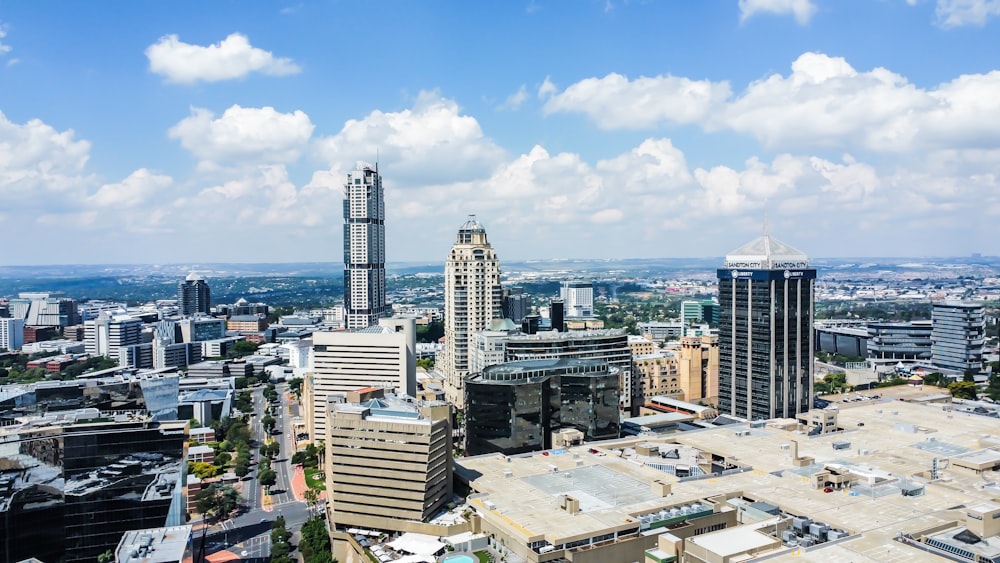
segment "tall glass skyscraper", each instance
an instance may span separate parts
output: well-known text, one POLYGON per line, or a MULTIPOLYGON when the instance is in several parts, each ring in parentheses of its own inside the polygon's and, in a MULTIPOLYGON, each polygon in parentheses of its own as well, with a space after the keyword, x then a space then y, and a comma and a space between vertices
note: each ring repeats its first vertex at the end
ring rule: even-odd
POLYGON ((194 315, 198 313, 209 314, 211 305, 211 292, 209 287, 203 276, 192 271, 186 278, 186 279, 178 284, 178 303, 181 315, 184 316, 194 315))
POLYGON ((382 181, 377 169, 368 164, 359 162, 356 169, 349 174, 345 185, 344 214, 344 288, 345 326, 349 329, 358 329, 376 325, 379 318, 386 316, 387 310, 385 294, 385 250, 384 201, 382 181))
POLYGON ((765 234, 726 256, 725 268, 717 270, 719 285, 719 413, 752 420, 791 417, 811 409, 813 378, 813 306, 815 269, 810 268, 809 259, 804 253, 765 234))

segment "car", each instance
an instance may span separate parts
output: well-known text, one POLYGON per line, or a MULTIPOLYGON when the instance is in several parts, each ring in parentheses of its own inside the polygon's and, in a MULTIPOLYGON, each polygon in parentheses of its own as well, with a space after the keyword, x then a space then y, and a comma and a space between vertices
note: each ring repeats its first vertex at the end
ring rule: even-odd
POLYGON ((249 554, 250 553, 246 550, 244 550, 240 552, 241 557, 247 557, 249 554))
POLYGON ((260 523, 264 523, 268 521, 267 520, 266 518, 261 518, 260 521, 260 523))
POLYGON ((829 493, 833 492, 834 489, 830 488, 831 487, 827 487, 823 489, 824 494, 825 493, 829 493))

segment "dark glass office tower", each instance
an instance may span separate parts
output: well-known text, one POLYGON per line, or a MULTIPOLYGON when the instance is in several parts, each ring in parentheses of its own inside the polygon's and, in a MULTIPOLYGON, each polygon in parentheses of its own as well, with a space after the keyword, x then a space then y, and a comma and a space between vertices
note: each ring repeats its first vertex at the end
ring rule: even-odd
POLYGON ((47 563, 66 562, 93 562, 108 549, 114 550, 126 530, 183 524, 186 512, 186 422, 153 422, 148 417, 119 421, 104 418, 96 411, 84 410, 39 418, 20 425, 5 427, 0 437, 0 560, 15 561, 35 557, 47 563))
POLYGON ((726 256, 725 268, 717 271, 719 283, 719 412, 751 420, 792 417, 811 408, 813 383, 813 286, 816 275, 804 253, 765 234, 726 256))
POLYGON ((483 372, 468 376, 465 381, 466 406, 466 455, 475 455, 495 452, 514 454, 551 448, 551 432, 563 428, 574 428, 582 432, 586 440, 617 438, 620 434, 619 411, 619 370, 600 360, 558 359, 543 359, 510 362, 487 367, 483 372))

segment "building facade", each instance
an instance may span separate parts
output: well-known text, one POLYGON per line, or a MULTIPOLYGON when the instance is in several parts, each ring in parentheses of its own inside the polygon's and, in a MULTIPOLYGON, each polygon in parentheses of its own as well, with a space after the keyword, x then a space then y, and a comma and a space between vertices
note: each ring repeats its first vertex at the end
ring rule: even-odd
POLYGON ((866 358, 873 361, 885 361, 893 363, 900 361, 930 360, 932 356, 932 321, 921 320, 917 321, 893 323, 889 322, 871 322, 866 325, 866 358))
POLYGON ((47 561, 91 563, 107 550, 114 550, 125 532, 131 529, 183 524, 186 516, 186 461, 187 421, 153 423, 149 420, 107 421, 95 408, 29 420, 18 425, 5 427, 0 435, 5 451, 1 460, 5 467, 18 467, 18 471, 4 474, 0 491, 0 547, 5 561, 18 561, 32 557, 47 561))
POLYGON ((24 344, 24 320, 15 318, 0 318, 0 349, 4 349, 10 351, 19 351, 24 344))
POLYGON ((203 276, 192 271, 185 280, 178 283, 178 305, 180 315, 185 316, 194 315, 200 313, 207 315, 211 312, 211 293, 210 288, 203 276))
POLYGON ((492 319, 501 318, 503 296, 500 281, 500 262, 488 240, 486 231, 473 215, 460 227, 454 244, 448 256, 445 267, 445 351, 441 368, 445 376, 445 393, 448 401, 460 409, 464 409, 464 377, 469 374, 470 350, 474 343, 474 334, 487 327, 492 319))
POLYGON ((718 270, 720 314, 719 325, 719 413, 752 420, 793 417, 810 409, 812 403, 814 334, 812 328, 815 269, 810 268, 809 259, 804 253, 765 234, 726 256, 724 268, 718 270))
POLYGON ((565 305, 564 311, 566 318, 592 317, 594 313, 594 291, 592 282, 564 281, 560 289, 560 296, 565 305))
POLYGON ((112 317, 103 312, 97 319, 86 321, 84 325, 84 340, 86 352, 92 356, 102 355, 117 360, 121 360, 120 352, 124 348, 142 343, 142 332, 143 324, 141 319, 122 315, 112 317))
POLYGON ((354 527, 382 530, 415 531, 453 498, 450 409, 446 403, 405 400, 391 395, 378 396, 364 400, 348 395, 345 403, 330 403, 328 417, 330 424, 326 445, 326 477, 331 528, 339 530, 354 527))
POLYGON ((467 409, 465 431, 466 456, 498 452, 509 455, 552 448, 552 433, 560 429, 571 428, 580 432, 586 440, 618 438, 620 433, 618 370, 604 361, 561 358, 510 362, 488 367, 485 371, 467 376, 465 389, 467 409))
POLYGON ((385 239, 383 186, 377 168, 364 163, 358 163, 357 169, 349 173, 344 187, 345 197, 343 204, 344 220, 344 287, 345 325, 347 329, 358 329, 376 325, 378 319, 388 315, 385 294, 385 239))
POLYGON ((416 386, 415 323, 413 318, 382 318, 376 326, 353 331, 319 332, 313 334, 313 369, 305 376, 303 393, 307 427, 313 440, 325 439, 327 431, 326 413, 328 398, 332 395, 373 387, 392 390, 402 395, 416 396, 416 386))
POLYGON ((985 317, 983 304, 960 302, 933 303, 932 314, 932 362, 935 366, 963 373, 971 372, 976 373, 981 372, 983 359, 983 350, 985 342, 985 317))

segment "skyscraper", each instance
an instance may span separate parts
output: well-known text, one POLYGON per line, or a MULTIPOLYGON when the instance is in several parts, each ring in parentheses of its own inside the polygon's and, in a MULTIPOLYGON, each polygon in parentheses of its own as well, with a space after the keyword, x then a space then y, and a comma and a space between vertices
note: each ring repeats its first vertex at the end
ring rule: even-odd
POLYGON ((474 342, 475 333, 487 327, 492 319, 501 317, 502 299, 499 261, 487 239, 486 231, 472 214, 469 219, 459 229, 456 240, 448 256, 445 267, 445 347, 442 370, 445 375, 445 391, 447 400, 460 409, 464 408, 464 378, 469 372, 469 351, 474 342))
POLYGON ((186 279, 178 284, 178 301, 179 311, 182 316, 194 315, 198 313, 209 314, 211 305, 211 292, 209 287, 203 276, 192 271, 186 278, 186 279))
POLYGON ((377 167, 373 169, 369 164, 359 162, 356 169, 349 174, 345 185, 344 214, 344 288, 345 326, 349 329, 365 328, 377 324, 378 319, 385 316, 387 311, 385 296, 385 237, 383 187, 377 167))
POLYGON ((728 254, 723 268, 717 271, 719 283, 719 413, 753 420, 795 416, 810 409, 812 401, 813 375, 813 333, 812 329, 815 270, 810 268, 809 259, 804 253, 765 234, 728 254))
POLYGON ((939 302, 932 305, 932 362, 934 366, 956 371, 963 374, 967 372, 978 373, 982 370, 983 352, 985 341, 985 321, 984 306, 980 303, 956 302, 939 302))
POLYGON ((592 282, 575 282, 563 281, 560 291, 560 296, 565 304, 565 317, 570 318, 589 317, 593 315, 594 307, 594 290, 592 282))

